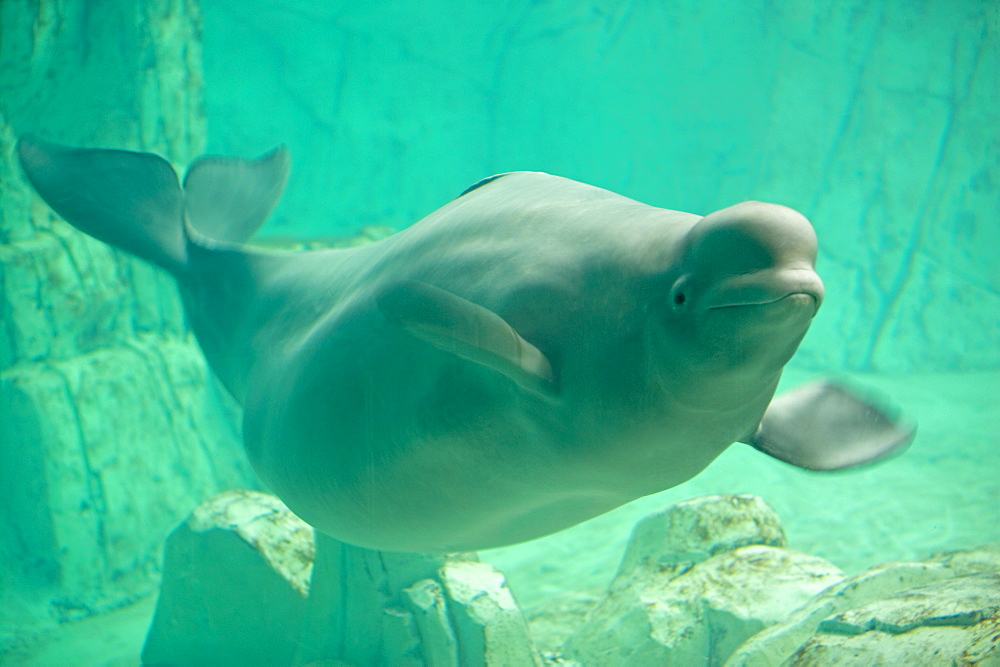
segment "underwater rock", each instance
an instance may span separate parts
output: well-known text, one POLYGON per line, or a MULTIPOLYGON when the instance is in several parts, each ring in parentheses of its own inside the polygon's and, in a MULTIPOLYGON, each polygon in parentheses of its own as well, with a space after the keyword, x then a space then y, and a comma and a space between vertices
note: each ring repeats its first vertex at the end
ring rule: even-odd
POLYGON ((720 663, 748 637, 783 618, 844 575, 826 560, 784 548, 784 536, 775 514, 761 499, 750 496, 713 496, 677 504, 640 522, 633 531, 620 569, 605 599, 563 646, 562 656, 586 665, 645 664, 700 664, 705 661, 720 663))
POLYGON ((524 612, 526 617, 533 642, 544 658, 553 663, 560 654, 560 647, 582 624, 591 610, 603 601, 606 593, 606 587, 593 587, 582 590, 568 590, 546 595, 543 602, 526 608, 524 612))
POLYGON ((455 560, 446 562, 438 571, 439 580, 425 578, 404 591, 408 607, 413 614, 420 632, 424 660, 431 665, 530 665, 541 663, 528 636, 528 629, 524 618, 506 585, 503 574, 486 563, 455 560))
POLYGON ((1000 544, 947 554, 922 562, 888 563, 878 565, 832 586, 782 622, 760 632, 745 642, 725 663, 731 667, 764 667, 789 661, 810 664, 842 661, 845 656, 857 655, 863 663, 914 664, 955 660, 958 664, 974 664, 987 655, 983 652, 1000 628, 1000 583, 996 576, 1000 569, 1000 544), (930 652, 936 645, 944 652, 935 656, 930 652))
POLYGON ((0 654, 9 637, 24 642, 44 627, 114 609, 155 589, 163 537, 199 500, 221 488, 255 484, 240 447, 231 410, 219 410, 215 383, 188 331, 173 282, 160 271, 108 249, 76 231, 33 202, 11 149, 18 135, 39 129, 62 139, 155 149, 182 163, 205 149, 200 3, 187 0, 124 0, 110 3, 2 3, 0 65, 0 299, 0 595, 0 654))
POLYGON ((1000 573, 988 573, 955 578, 905 590, 892 596, 841 613, 824 620, 813 637, 789 659, 794 664, 843 664, 847 662, 869 664, 978 664, 987 659, 1000 660, 1000 573))
POLYGON ((510 592, 501 573, 489 565, 477 562, 474 553, 444 556, 370 550, 346 544, 317 532, 316 560, 307 616, 296 662, 304 664, 335 658, 352 664, 469 665, 499 664, 526 665, 538 663, 525 621, 510 592))
POLYGON ((500 572, 471 555, 435 556, 370 550, 348 545, 316 532, 293 514, 273 495, 251 491, 228 491, 207 500, 168 538, 162 590, 143 653, 144 664, 374 664, 415 665, 538 664, 539 660, 528 635, 526 623, 500 572))
POLYGON ((711 556, 755 543, 778 547, 785 547, 785 536, 779 520, 773 509, 761 498, 749 495, 723 495, 697 498, 675 504, 638 522, 633 529, 612 588, 616 589, 620 582, 630 582, 637 568, 651 568, 658 571, 664 567, 682 568, 707 559, 711 556))
POLYGON ((314 547, 312 529, 294 515, 275 497, 261 492, 239 490, 220 493, 201 504, 166 540, 163 580, 153 620, 141 656, 145 665, 217 664, 285 664, 293 653, 306 610, 314 547))
POLYGON ((44 614, 62 621, 78 619, 152 591, 164 536, 197 500, 222 486, 251 484, 253 477, 238 445, 228 414, 212 405, 213 380, 208 376, 202 356, 190 342, 156 334, 142 334, 122 343, 68 357, 18 365, 0 373, 0 502, 6 519, 0 527, 0 576, 12 590, 21 589, 49 608, 44 614))

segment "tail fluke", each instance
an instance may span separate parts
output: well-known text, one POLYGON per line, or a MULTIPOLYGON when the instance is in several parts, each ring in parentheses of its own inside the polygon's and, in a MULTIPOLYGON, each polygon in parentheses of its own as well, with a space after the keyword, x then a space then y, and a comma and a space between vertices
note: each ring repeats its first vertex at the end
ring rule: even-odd
POLYGON ((201 157, 190 166, 184 180, 185 205, 190 227, 209 239, 241 244, 251 237, 267 218, 282 195, 290 167, 290 160, 286 147, 280 147, 254 160, 209 156, 201 157))
POLYGON ((154 154, 117 150, 72 148, 26 136, 18 141, 18 155, 26 176, 42 198, 64 219, 78 229, 98 239, 158 265, 179 276, 188 264, 188 238, 184 223, 206 239, 241 243, 251 236, 267 217, 282 193, 289 169, 288 152, 282 147, 252 161, 229 158, 203 157, 192 165, 181 188, 176 173, 168 162, 154 154))
POLYGON ((18 155, 25 174, 40 196, 64 219, 78 229, 104 242, 127 251, 176 273, 186 264, 186 247, 183 224, 183 195, 174 170, 166 161, 156 155, 126 151, 71 148, 25 136, 18 143, 18 155))

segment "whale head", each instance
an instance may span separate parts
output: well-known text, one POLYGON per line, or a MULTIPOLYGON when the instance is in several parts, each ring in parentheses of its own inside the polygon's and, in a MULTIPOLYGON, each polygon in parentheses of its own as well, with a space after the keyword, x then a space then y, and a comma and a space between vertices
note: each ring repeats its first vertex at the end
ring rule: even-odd
MULTIPOLYGON (((698 220, 681 240, 677 260, 667 276, 667 290, 660 290, 657 312, 661 341, 669 349, 660 355, 667 362, 660 372, 668 378, 695 375, 718 378, 728 390, 734 381, 744 382, 749 391, 762 382, 775 383, 782 368, 794 353, 824 298, 824 287, 814 268, 817 254, 816 234, 808 220, 798 212, 780 205, 748 201, 717 211, 698 220)), ((709 393, 720 391, 718 385, 701 383, 709 393)))

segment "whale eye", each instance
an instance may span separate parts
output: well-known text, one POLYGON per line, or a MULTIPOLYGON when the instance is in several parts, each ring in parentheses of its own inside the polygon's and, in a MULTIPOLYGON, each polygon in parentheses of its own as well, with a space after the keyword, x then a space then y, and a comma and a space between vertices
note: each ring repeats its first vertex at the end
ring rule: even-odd
POLYGON ((670 290, 669 297, 669 302, 675 311, 683 309, 688 300, 687 289, 689 282, 689 276, 684 276, 675 281, 670 290))

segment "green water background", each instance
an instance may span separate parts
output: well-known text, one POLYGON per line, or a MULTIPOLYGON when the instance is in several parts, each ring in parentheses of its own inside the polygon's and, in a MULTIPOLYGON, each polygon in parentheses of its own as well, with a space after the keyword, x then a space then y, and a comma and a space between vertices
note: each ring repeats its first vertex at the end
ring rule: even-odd
MULTIPOLYGON (((271 236, 350 236, 369 224, 404 228, 485 175, 515 169, 543 170, 599 185, 654 205, 702 214, 748 198, 779 202, 803 211, 817 228, 827 301, 785 376, 787 385, 819 375, 846 375, 882 391, 921 424, 917 440, 905 455, 868 471, 826 477, 794 470, 745 448, 733 447, 696 480, 547 539, 482 554, 506 572, 522 605, 536 604, 552 593, 607 584, 633 522, 673 501, 711 493, 759 493, 780 512, 792 547, 829 558, 846 570, 1000 540, 1000 434, 1000 89, 1000 7, 991 0, 896 2, 640 1, 390 2, 340 3, 217 0, 203 4, 203 82, 171 82, 171 72, 158 71, 161 99, 138 99, 126 83, 137 33, 124 17, 121 27, 96 26, 98 10, 66 12, 81 24, 60 27, 63 35, 81 35, 78 52, 55 49, 47 62, 56 69, 77 58, 107 76, 65 81, 53 92, 46 71, 3 72, 0 83, 25 89, 15 131, 58 130, 53 139, 90 143, 118 122, 135 139, 161 136, 128 115, 137 107, 159 108, 203 83, 210 152, 249 156, 285 142, 293 153, 293 172, 285 198, 263 232, 271 236)), ((97 518, 102 531, 91 537, 79 516, 59 518, 73 527, 60 582, 72 581, 50 601, 76 614, 75 599, 116 604, 155 579, 154 553, 176 517, 147 513, 156 493, 187 494, 199 484, 170 486, 170 479, 204 475, 204 463, 158 469, 153 453, 141 453, 158 472, 148 499, 109 497, 109 508, 137 508, 125 520, 97 518), (104 563, 86 559, 107 546, 105 535, 130 538, 104 563)), ((120 269, 138 286, 135 301, 169 283, 149 269, 120 269)), ((45 283, 39 292, 43 311, 65 307, 54 295, 69 288, 45 283)), ((128 396, 86 419, 108 422, 139 396, 128 396)), ((174 304, 152 313, 170 328, 181 320, 174 304)), ((50 493, 69 495, 78 474, 67 466, 64 486, 50 493)), ((12 470, 20 454, 7 448, 0 463, 12 470)), ((66 349, 45 341, 36 346, 57 358, 66 349)), ((4 31, 1 56, 21 47, 4 31)), ((161 34, 176 28, 176 15, 162 17, 161 34)), ((127 455, 98 448, 94 461, 127 455)), ((191 381, 180 363, 165 375, 191 381)), ((21 5, 2 0, 5 21, 21 5)), ((51 7, 41 3, 36 25, 44 25, 51 7)), ((90 400, 115 383, 88 388, 90 400)), ((19 525, 33 525, 33 516, 18 516, 19 525)))
MULTIPOLYGON (((917 442, 903 458, 872 470, 844 476, 810 476, 735 447, 699 479, 599 521, 593 535, 617 529, 619 540, 643 512, 695 494, 755 491, 775 505, 790 527, 794 546, 828 557, 851 571, 886 558, 905 558, 998 539, 1000 393, 994 372, 1000 363, 1000 222, 998 12, 995 2, 660 2, 370 3, 361 8, 298 6, 244 11, 245 3, 219 3, 206 8, 205 70, 210 149, 252 155, 281 140, 291 147, 295 165, 289 189, 268 230, 277 234, 341 234, 366 224, 408 225, 484 175, 516 169, 545 170, 605 187, 654 205, 703 213, 749 198, 786 203, 811 217, 821 242, 818 268, 827 285, 827 301, 786 374, 786 381, 826 374, 851 375, 890 394, 921 426, 917 442)), ((578 539, 560 535, 545 543, 496 554, 506 564, 542 561, 547 553, 587 563, 586 526, 578 539)))

